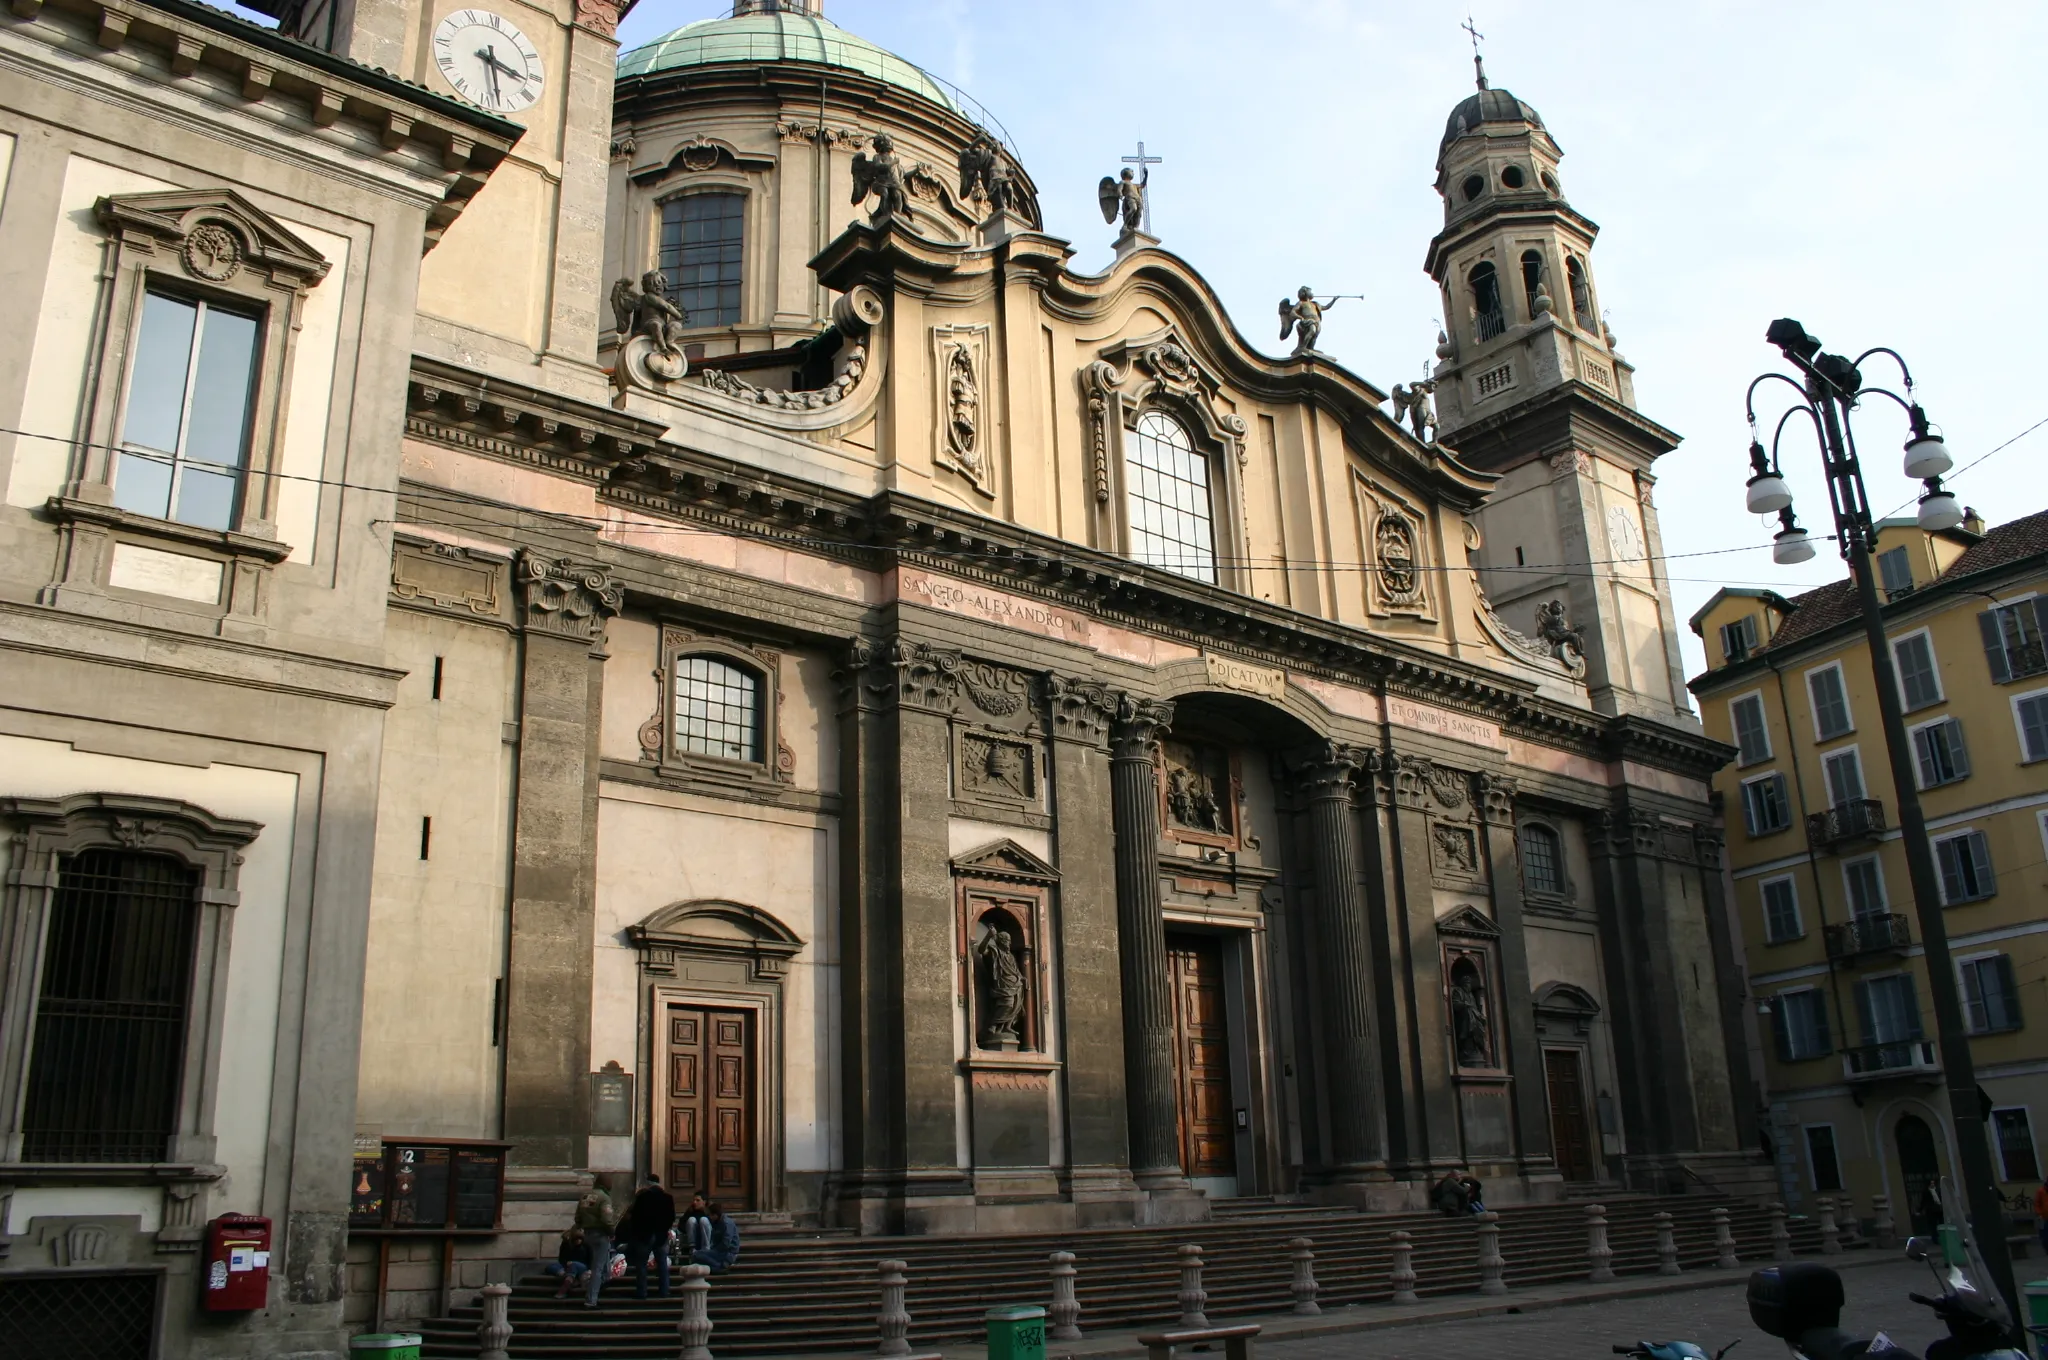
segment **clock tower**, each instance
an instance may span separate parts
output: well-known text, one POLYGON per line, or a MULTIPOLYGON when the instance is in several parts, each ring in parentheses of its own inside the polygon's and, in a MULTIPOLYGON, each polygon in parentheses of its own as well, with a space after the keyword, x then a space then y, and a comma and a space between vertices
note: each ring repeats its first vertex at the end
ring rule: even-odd
POLYGON ((575 0, 552 6, 520 0, 253 0, 252 7, 277 17, 280 29, 307 42, 471 103, 524 125, 527 131, 422 262, 413 351, 523 384, 593 401, 605 401, 608 389, 596 362, 617 24, 634 0, 575 0))
POLYGON ((1471 464, 1502 477, 1478 517, 1483 541, 1475 556, 1482 582, 1502 619, 1533 636, 1539 608, 1558 599, 1585 640, 1586 684, 1599 711, 1692 721, 1652 493, 1652 462, 1676 446, 1680 437, 1636 410, 1632 370, 1603 320, 1591 262, 1598 225, 1570 205, 1562 185, 1560 148, 1534 108, 1489 83, 1480 64, 1476 91, 1452 111, 1439 149, 1436 186, 1444 201, 1445 225, 1430 245, 1425 267, 1441 289, 1446 325, 1434 371, 1441 441, 1471 464))

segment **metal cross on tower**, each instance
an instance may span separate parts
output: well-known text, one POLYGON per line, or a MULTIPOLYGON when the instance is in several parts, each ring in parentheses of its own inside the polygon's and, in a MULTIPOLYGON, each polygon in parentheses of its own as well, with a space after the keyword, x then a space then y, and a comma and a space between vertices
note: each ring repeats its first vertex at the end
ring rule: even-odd
MULTIPOLYGON (((1137 144, 1137 155, 1121 157, 1123 163, 1137 166, 1140 180, 1148 180, 1150 165, 1163 163, 1163 158, 1146 155, 1145 145, 1141 139, 1137 144)), ((1151 235, 1151 198, 1148 184, 1143 199, 1143 220, 1142 229, 1147 235, 1151 235)))
POLYGON ((1488 84, 1483 65, 1483 58, 1480 48, 1480 43, 1484 36, 1476 27, 1469 10, 1467 19, 1460 27, 1470 35, 1474 51, 1474 58, 1477 86, 1482 92, 1488 88, 1488 84))

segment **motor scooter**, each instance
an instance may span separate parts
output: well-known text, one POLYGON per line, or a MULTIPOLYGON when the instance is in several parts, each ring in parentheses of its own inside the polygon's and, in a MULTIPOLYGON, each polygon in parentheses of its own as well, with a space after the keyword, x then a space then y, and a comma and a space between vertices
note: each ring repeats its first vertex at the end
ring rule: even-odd
MULTIPOLYGON (((1807 1360, 1921 1360, 1912 1351, 1893 1342, 1882 1332, 1868 1339, 1842 1329, 1839 1324, 1844 1297, 1840 1276, 1832 1269, 1814 1262, 1795 1262, 1760 1269, 1751 1275, 1746 1296, 1752 1320, 1762 1331, 1785 1342, 1793 1354, 1807 1360)), ((1935 1296, 1909 1293, 1910 1300, 1931 1308, 1946 1325, 1950 1333, 1930 1347, 1924 1360, 2028 1360, 2023 1352, 2012 1348, 2012 1331, 1997 1297, 1977 1288, 1964 1265, 1950 1263, 1945 1272, 1935 1259, 1949 1256, 1933 1238, 1915 1237, 1907 1242, 1907 1258, 1928 1263, 1942 1292, 1935 1296)))
POLYGON ((1694 1343, 1682 1341, 1659 1343, 1640 1341, 1631 1346, 1614 1345, 1613 1354, 1630 1357, 1634 1360, 1720 1360, 1739 1343, 1739 1339, 1710 1354, 1706 1350, 1694 1343))

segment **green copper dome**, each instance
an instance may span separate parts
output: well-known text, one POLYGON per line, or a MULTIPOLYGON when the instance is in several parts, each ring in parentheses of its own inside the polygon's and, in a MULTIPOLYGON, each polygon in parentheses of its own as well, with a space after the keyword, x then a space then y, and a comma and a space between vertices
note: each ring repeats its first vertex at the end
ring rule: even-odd
POLYGON ((915 65, 839 27, 820 16, 783 11, 695 21, 620 56, 616 73, 621 79, 720 63, 806 63, 855 71, 916 94, 957 113, 960 105, 935 79, 915 65))

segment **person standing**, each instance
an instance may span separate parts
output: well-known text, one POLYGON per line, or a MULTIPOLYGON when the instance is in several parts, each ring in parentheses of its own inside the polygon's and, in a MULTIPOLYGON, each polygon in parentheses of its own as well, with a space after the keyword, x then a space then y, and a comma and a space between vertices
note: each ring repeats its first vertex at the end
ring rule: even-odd
POLYGON ((642 1184, 627 1212, 621 1235, 634 1267, 636 1286, 635 1299, 647 1299, 648 1267, 650 1256, 658 1263, 660 1297, 670 1296, 670 1231, 676 1219, 676 1206, 673 1198, 662 1186, 657 1175, 650 1173, 643 1178, 642 1184))
POLYGON ((589 1259, 588 1287, 585 1308, 596 1309, 603 1285, 609 1273, 614 1232, 617 1224, 617 1215, 609 1195, 601 1189, 594 1188, 579 1201, 574 1220, 575 1226, 582 1231, 589 1259))

